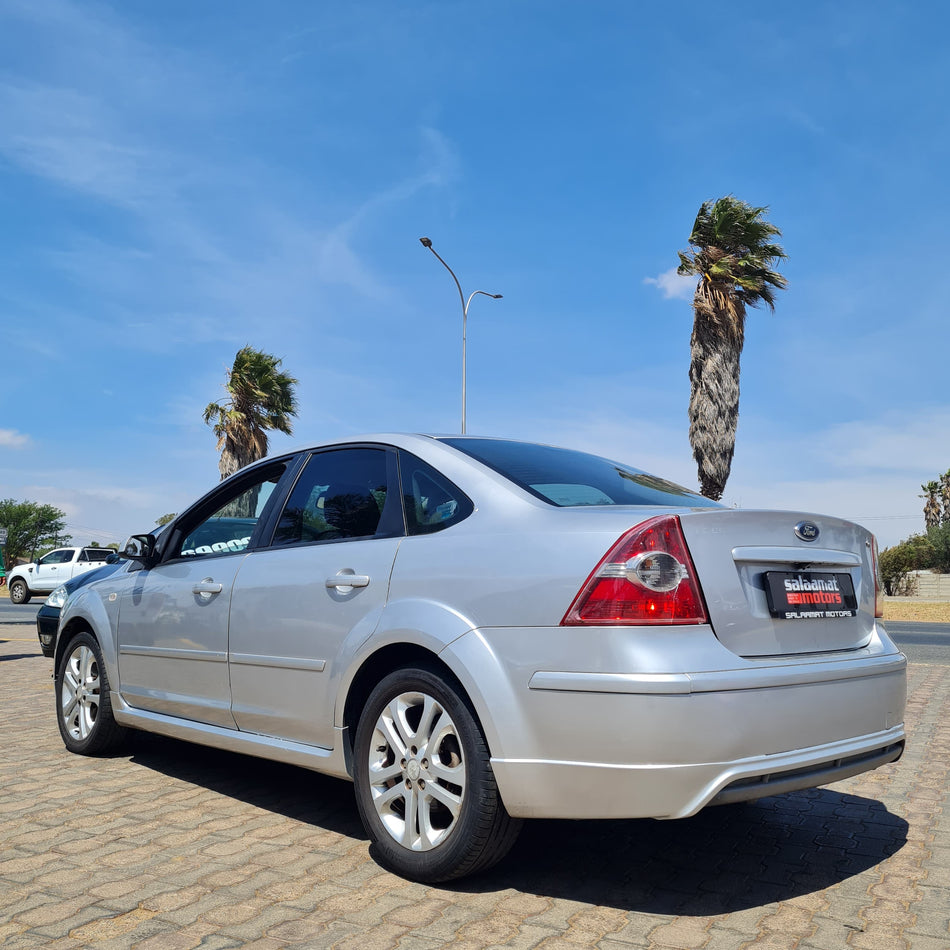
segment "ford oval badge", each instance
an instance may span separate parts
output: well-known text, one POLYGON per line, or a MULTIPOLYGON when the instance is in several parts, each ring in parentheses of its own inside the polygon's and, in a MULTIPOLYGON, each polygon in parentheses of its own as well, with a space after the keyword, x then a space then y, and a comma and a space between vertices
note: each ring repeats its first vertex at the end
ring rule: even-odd
POLYGON ((809 521, 802 521, 795 526, 794 531, 797 537, 803 541, 810 542, 817 540, 819 536, 820 531, 817 525, 809 521))

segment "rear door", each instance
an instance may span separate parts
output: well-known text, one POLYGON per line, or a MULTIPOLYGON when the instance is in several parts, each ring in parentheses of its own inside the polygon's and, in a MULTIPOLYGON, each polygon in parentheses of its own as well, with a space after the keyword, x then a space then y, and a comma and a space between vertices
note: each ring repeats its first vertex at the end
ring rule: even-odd
POLYGON ((278 520, 271 545, 250 554, 242 566, 232 594, 229 651, 233 718, 240 729, 328 748, 333 747, 333 707, 342 669, 341 648, 350 636, 360 641, 371 635, 386 602, 393 563, 404 529, 394 451, 380 446, 346 446, 315 452, 307 462, 278 520))

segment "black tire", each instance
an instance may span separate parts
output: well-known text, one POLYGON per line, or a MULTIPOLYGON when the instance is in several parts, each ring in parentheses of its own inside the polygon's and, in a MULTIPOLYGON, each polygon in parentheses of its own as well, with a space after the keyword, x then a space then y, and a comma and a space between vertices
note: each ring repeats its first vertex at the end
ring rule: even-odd
POLYGON ((98 642, 90 633, 83 631, 71 637, 57 664, 55 687, 57 721, 62 738, 68 750, 79 755, 102 756, 119 751, 128 740, 130 730, 118 724, 113 717, 108 677, 98 642))
POLYGON ((29 602, 32 595, 25 581, 20 578, 15 578, 9 585, 9 596, 12 603, 17 604, 25 604, 29 602))
POLYGON ((489 752, 479 724, 461 688, 435 671, 424 668, 407 668, 390 673, 377 685, 366 702, 357 727, 354 744, 354 782, 357 805, 371 844, 371 854, 382 866, 408 879, 428 883, 446 881, 487 869, 502 859, 514 844, 522 823, 508 815, 500 798, 491 767, 489 752))

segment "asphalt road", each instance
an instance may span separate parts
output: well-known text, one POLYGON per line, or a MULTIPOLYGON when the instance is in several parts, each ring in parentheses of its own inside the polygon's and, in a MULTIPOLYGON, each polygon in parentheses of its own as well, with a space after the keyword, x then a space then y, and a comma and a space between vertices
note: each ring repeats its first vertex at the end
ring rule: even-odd
POLYGON ((36 613, 47 597, 41 596, 32 599, 30 603, 25 605, 14 605, 7 599, 0 596, 0 623, 5 624, 11 623, 35 626, 36 613))
POLYGON ((926 663, 940 665, 950 665, 950 624, 942 623, 931 623, 890 621, 885 624, 887 631, 911 662, 926 663))

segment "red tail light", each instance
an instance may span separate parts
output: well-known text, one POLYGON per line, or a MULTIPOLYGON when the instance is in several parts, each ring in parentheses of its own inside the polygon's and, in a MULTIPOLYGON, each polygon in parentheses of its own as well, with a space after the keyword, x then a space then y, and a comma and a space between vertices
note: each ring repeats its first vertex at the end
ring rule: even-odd
POLYGON ((874 577, 875 589, 875 611, 874 616, 877 618, 883 618, 883 586, 879 560, 878 544, 876 538, 872 535, 871 542, 871 549, 872 569, 874 577))
POLYGON ((562 620, 562 625, 694 624, 707 622, 706 609, 678 517, 667 515, 653 518, 638 525, 621 537, 591 574, 562 620))

